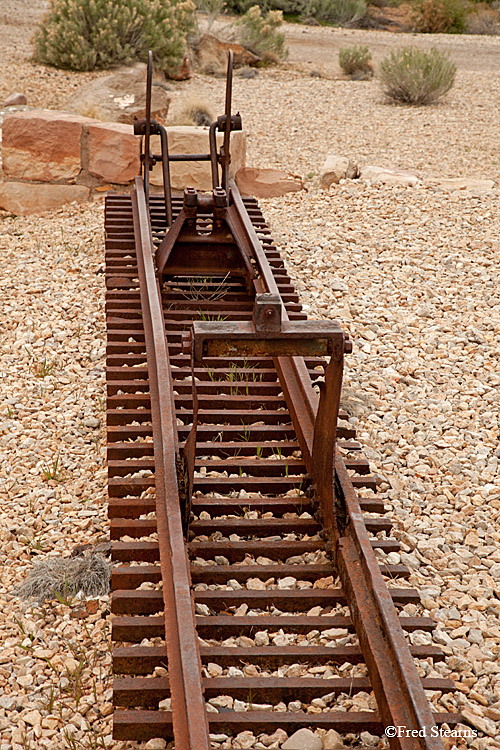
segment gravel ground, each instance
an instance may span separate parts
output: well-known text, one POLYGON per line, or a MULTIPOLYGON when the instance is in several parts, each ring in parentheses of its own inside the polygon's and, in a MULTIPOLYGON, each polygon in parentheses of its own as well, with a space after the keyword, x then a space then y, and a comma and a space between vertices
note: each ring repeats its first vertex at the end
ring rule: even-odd
POLYGON ((497 214, 498 196, 474 198, 458 194, 448 195, 425 188, 374 187, 360 182, 348 182, 335 189, 266 202, 266 212, 310 316, 339 318, 356 343, 354 354, 347 358, 345 401, 392 514, 403 549, 399 559, 413 570, 410 580, 422 593, 423 614, 430 614, 438 623, 435 639, 449 656, 445 673, 459 684, 458 704, 473 726, 490 736, 464 745, 476 748, 493 748, 500 733, 500 620, 500 534, 499 423, 498 419, 500 302, 496 268, 498 263, 497 214))
MULTIPOLYGON (((234 105, 241 110, 248 135, 248 164, 279 167, 303 174, 309 191, 262 204, 311 317, 339 317, 356 344, 346 368, 346 400, 395 522, 402 545, 401 560, 412 569, 411 582, 423 592, 422 610, 438 621, 437 639, 448 656, 442 675, 451 675, 460 687, 456 701, 480 736, 457 747, 500 748, 500 562, 498 520, 500 509, 498 397, 500 312, 498 226, 500 39, 480 37, 419 37, 384 33, 290 27, 291 57, 286 70, 265 72, 251 80, 235 79, 234 105), (446 47, 458 66, 457 84, 441 105, 416 110, 384 104, 377 82, 341 81, 335 51, 348 40, 373 46, 375 61, 387 49, 404 42, 446 47), (491 178, 498 183, 493 191, 476 198, 463 191, 450 194, 427 187, 376 187, 354 180, 321 192, 317 182, 322 162, 328 152, 344 153, 367 163, 413 169, 425 176, 491 178), (321 71, 323 78, 310 78, 312 69, 321 71)), ((32 608, 13 594, 36 558, 69 554, 79 542, 96 543, 106 536, 104 424, 103 210, 99 203, 39 217, 17 218, 0 213, 0 272, 4 326, 1 345, 0 448, 4 470, 0 479, 1 565, 0 749, 89 747, 134 748, 134 744, 112 742, 110 731, 109 613, 107 596, 89 601, 67 600, 32 608)), ((46 3, 4 0, 0 9, 0 101, 14 90, 24 90, 32 106, 55 107, 92 75, 49 70, 29 62, 32 27, 46 3)), ((222 81, 198 76, 188 83, 174 85, 173 98, 201 94, 222 109, 222 81)))

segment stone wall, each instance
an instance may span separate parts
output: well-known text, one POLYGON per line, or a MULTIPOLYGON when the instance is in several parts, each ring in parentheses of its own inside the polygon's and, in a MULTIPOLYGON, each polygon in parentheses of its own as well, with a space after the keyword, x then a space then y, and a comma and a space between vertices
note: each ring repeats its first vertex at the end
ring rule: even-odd
MULTIPOLYGON (((129 187, 140 170, 140 137, 133 135, 133 125, 100 121, 76 115, 46 110, 32 110, 9 115, 4 119, 2 135, 2 162, 3 180, 0 184, 0 208, 20 215, 55 209, 72 201, 83 202, 103 193, 103 188, 125 190, 129 187)), ((168 127, 170 153, 208 153, 208 128, 185 126, 168 127)), ((209 162, 171 164, 172 188, 180 191, 188 185, 201 190, 211 188, 209 162)), ((231 177, 245 165, 245 133, 236 131, 231 137, 231 177)), ((161 185, 161 164, 153 170, 152 185, 161 185)), ((159 154, 159 145, 153 140, 152 150, 159 154)), ((219 142, 224 135, 218 134, 219 142)))

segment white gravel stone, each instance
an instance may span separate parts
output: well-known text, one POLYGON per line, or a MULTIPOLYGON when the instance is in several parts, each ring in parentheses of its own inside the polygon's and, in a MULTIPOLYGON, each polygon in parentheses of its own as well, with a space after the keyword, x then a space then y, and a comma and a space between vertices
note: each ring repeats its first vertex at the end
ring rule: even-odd
POLYGON ((294 733, 283 743, 282 748, 284 750, 323 750, 323 744, 321 738, 308 728, 302 728, 294 733))

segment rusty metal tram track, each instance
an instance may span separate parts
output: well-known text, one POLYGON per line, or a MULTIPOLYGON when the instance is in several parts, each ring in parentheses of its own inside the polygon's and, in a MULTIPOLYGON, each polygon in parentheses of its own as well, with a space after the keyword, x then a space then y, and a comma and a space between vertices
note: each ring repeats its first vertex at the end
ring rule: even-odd
MULTIPOLYGON (((442 651, 434 646, 408 646, 403 630, 433 630, 430 618, 398 616, 397 606, 420 601, 415 590, 386 584, 388 580, 408 577, 404 565, 380 565, 373 550, 397 551, 381 501, 357 491, 375 484, 339 402, 344 350, 350 348, 337 323, 307 320, 255 199, 242 199, 228 175, 230 128, 239 127, 227 97, 226 114, 217 121, 225 140, 219 156, 214 153, 215 127, 211 133, 211 153, 200 157, 212 163, 213 195, 190 192, 172 198, 168 184, 163 197, 148 194, 148 186, 138 177, 132 195, 109 195, 106 204, 107 353, 109 510, 114 567, 112 581, 114 700, 114 737, 123 740, 174 739, 176 750, 210 750, 210 732, 274 732, 279 726, 289 732, 304 727, 381 733, 386 725, 401 726, 427 736, 391 738, 391 748, 443 750, 434 723, 457 723, 458 715, 432 713, 424 690, 453 691, 450 680, 418 677, 414 659, 442 659, 442 651), (274 706, 296 700, 308 705, 316 697, 373 690, 378 711, 337 710, 333 708, 314 713, 265 710, 207 712, 205 702, 220 695, 274 706), (285 664, 340 665, 366 663, 368 677, 276 677, 268 674, 285 664), (228 646, 224 639, 279 629, 298 636, 295 645, 228 646), (356 634, 359 645, 301 646, 301 635, 340 627, 356 634), (247 580, 289 577, 308 583, 301 589, 245 589, 247 580), (210 661, 221 667, 255 665, 251 675, 207 677, 201 666, 210 661), (298 555, 325 550, 328 562, 297 562, 298 555), (311 583, 332 576, 327 588, 311 588, 311 583), (306 614, 317 605, 327 610, 323 615, 306 614), (158 706, 170 697, 171 711, 158 706), (210 562, 223 555, 226 565, 210 562), (339 604, 349 610, 331 614, 339 604), (152 676, 158 666, 163 676, 152 676)), ((139 127, 153 133, 162 129, 147 118, 139 127)), ((164 176, 169 179, 165 132, 164 176)), ((161 157, 146 154, 145 166, 161 157)))

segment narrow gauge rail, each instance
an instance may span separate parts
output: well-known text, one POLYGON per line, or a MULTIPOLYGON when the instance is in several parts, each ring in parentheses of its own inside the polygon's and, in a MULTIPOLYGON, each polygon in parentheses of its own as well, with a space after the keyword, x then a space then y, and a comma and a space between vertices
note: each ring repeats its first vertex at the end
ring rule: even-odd
MULTIPOLYGON (((114 702, 114 738, 143 741, 157 736, 175 741, 175 750, 210 750, 210 733, 294 731, 302 727, 334 729, 342 733, 382 732, 386 725, 402 726, 426 736, 390 738, 391 748, 438 750, 443 746, 433 727, 460 720, 457 714, 432 713, 424 690, 451 692, 454 685, 447 679, 419 678, 415 660, 442 660, 442 652, 435 646, 409 646, 404 632, 433 629, 431 618, 399 616, 397 608, 419 600, 418 592, 397 581, 409 577, 405 566, 380 563, 373 550, 397 551, 382 501, 362 490, 376 485, 339 403, 344 355, 351 345, 336 322, 308 321, 255 199, 241 197, 229 175, 230 132, 241 127, 239 115, 231 115, 232 60, 229 56, 225 114, 210 127, 210 154, 169 156, 166 131, 147 115, 135 128, 143 137, 143 176, 137 178, 131 195, 110 194, 106 202, 107 361, 109 510, 114 567, 112 575, 114 702), (171 196, 169 163, 183 158, 210 161, 214 192, 202 194, 187 188, 182 196, 171 196), (336 709, 337 696, 373 690, 377 711, 336 709), (312 645, 304 636, 336 629, 355 634, 348 644, 312 645), (164 195, 149 195, 149 168, 161 159, 164 177, 164 195), (208 700, 225 695, 249 704, 247 710, 208 710, 208 700), (279 677, 278 668, 289 664, 328 668, 328 678, 298 668, 296 677, 279 677), (256 632, 285 633, 284 645, 252 640, 256 632), (345 664, 366 664, 365 676, 346 677, 345 664), (150 134, 161 136, 162 154, 151 154, 150 134), (327 695, 329 708, 306 710, 314 699, 327 695), (279 583, 289 576, 297 580, 296 588, 280 588, 279 583), (290 701, 301 701, 303 710, 287 711, 290 701), (205 667, 208 663, 219 665, 212 677, 205 667), (217 151, 217 132, 223 132, 223 146, 217 151)), ((150 104, 152 60, 149 56, 146 100, 150 104)))

